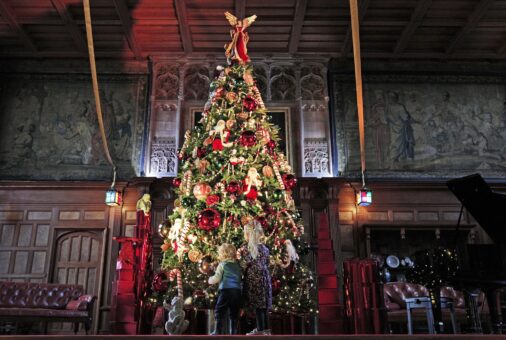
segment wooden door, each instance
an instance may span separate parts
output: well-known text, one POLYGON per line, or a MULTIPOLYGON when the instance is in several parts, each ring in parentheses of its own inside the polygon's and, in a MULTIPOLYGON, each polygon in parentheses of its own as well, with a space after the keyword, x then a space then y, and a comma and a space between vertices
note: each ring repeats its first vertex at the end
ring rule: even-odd
MULTIPOLYGON (((101 230, 95 231, 94 230, 58 230, 55 243, 55 255, 53 259, 53 271, 52 282, 56 283, 75 284, 83 286, 86 293, 92 295, 99 296, 99 292, 103 255, 104 232, 101 230)), ((96 328, 98 313, 98 300, 95 304, 95 309, 93 319, 94 324, 92 330, 96 328)), ((68 331, 68 325, 55 325, 52 330, 57 331, 68 331)))

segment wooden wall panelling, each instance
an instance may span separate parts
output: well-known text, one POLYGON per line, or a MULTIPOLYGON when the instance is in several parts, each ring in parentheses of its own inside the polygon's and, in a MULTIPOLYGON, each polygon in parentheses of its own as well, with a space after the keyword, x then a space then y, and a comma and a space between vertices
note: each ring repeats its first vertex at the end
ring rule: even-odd
POLYGON ((0 205, 1 212, 0 217, 0 279, 16 281, 47 282, 47 277, 46 273, 50 256, 48 243, 51 237, 51 220, 52 212, 49 207, 42 209, 29 206, 19 207, 19 211, 14 205, 0 205), (6 209, 16 209, 14 210, 3 210, 5 206, 6 209))
MULTIPOLYGON (((355 203, 354 190, 348 186, 341 190, 339 199, 339 223, 341 230, 353 228, 354 238, 352 249, 357 256, 365 256, 369 253, 366 246, 369 241, 365 231, 366 226, 375 226, 383 228, 392 228, 399 231, 403 228, 411 230, 433 230, 441 235, 441 231, 450 230, 456 225, 460 209, 460 204, 443 183, 424 183, 411 181, 413 182, 367 183, 373 191, 373 205, 366 207, 357 207, 355 203)), ((472 229, 469 234, 468 242, 489 242, 488 237, 467 212, 464 212, 461 223, 468 229, 472 229)), ((351 241, 349 236, 341 235, 343 246, 351 241)), ((361 183, 352 183, 355 188, 359 188, 361 183)))
MULTIPOLYGON (((110 283, 108 265, 111 261, 112 248, 110 242, 110 237, 114 232, 119 233, 121 225, 121 208, 109 208, 103 202, 105 191, 111 183, 89 182, 10 182, 2 181, 0 187, 0 279, 7 280, 50 282, 64 281, 61 273, 59 281, 55 271, 61 264, 56 261, 58 253, 56 246, 63 231, 72 231, 78 233, 101 233, 101 250, 98 256, 100 263, 94 274, 96 279, 85 280, 84 268, 76 261, 71 261, 74 266, 64 270, 72 274, 65 280, 71 282, 76 280, 86 286, 92 284, 84 281, 95 281, 93 288, 88 287, 90 293, 96 294, 98 299, 94 316, 94 331, 100 330, 107 331, 108 327, 107 317, 108 307, 107 302, 110 283)), ((117 182, 116 187, 122 191, 126 182, 117 182)), ((84 238, 80 243, 85 246, 88 241, 84 238)), ((79 256, 85 256, 83 245, 83 253, 78 252, 79 256)))
MULTIPOLYGON (((107 229, 97 229, 95 230, 79 228, 63 228, 59 227, 55 230, 54 245, 54 249, 51 266, 52 270, 50 282, 56 283, 75 284, 83 286, 86 293, 97 296, 98 298, 95 308, 94 315, 98 316, 98 311, 101 304, 100 294, 103 275, 103 270, 105 259, 104 255, 107 233, 107 229)), ((52 331, 71 331, 72 325, 67 324, 63 326, 52 325, 52 331)), ((98 317, 94 317, 92 328, 96 331, 98 328, 98 317)))

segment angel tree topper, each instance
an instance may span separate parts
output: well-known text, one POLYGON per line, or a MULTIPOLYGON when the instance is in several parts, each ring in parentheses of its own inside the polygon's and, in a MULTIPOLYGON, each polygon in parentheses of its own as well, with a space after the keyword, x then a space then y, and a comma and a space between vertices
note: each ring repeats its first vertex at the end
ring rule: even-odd
POLYGON ((230 31, 232 39, 230 43, 225 45, 226 50, 225 54, 228 60, 237 60, 243 65, 251 60, 247 54, 247 44, 249 40, 249 36, 245 31, 255 20, 258 17, 255 15, 239 20, 235 16, 228 12, 226 12, 225 15, 227 19, 230 24, 234 29, 230 31))

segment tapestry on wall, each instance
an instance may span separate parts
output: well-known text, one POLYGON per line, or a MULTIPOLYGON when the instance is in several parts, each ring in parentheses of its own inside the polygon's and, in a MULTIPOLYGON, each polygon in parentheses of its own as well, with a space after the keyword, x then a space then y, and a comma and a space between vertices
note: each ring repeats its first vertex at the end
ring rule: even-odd
MULTIPOLYGON (((91 80, 86 76, 56 76, 41 75, 22 78, 13 77, 4 81, 10 85, 5 86, 1 94, 0 114, 1 118, 0 133, 0 178, 5 179, 64 180, 99 180, 111 178, 111 171, 104 157, 91 86, 91 80)), ((103 76, 101 80, 101 96, 105 129, 113 158, 117 164, 120 178, 129 178, 140 174, 140 158, 142 146, 142 138, 146 116, 146 80, 144 76, 103 76)))
MULTIPOLYGON (((364 90, 364 107, 366 130, 366 161, 369 175, 381 177, 395 176, 408 177, 452 177, 479 171, 490 178, 506 175, 506 85, 497 83, 447 83, 434 80, 426 83, 368 82, 364 90)), ((341 171, 345 173, 352 172, 360 168, 355 91, 354 84, 340 83, 334 79, 334 98, 338 135, 338 147, 341 171)))

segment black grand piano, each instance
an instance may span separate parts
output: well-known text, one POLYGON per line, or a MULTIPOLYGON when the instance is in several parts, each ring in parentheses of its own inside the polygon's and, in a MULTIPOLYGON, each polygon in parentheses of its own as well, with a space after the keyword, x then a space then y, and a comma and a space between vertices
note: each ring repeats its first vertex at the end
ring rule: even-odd
POLYGON ((502 332, 502 318, 497 299, 497 290, 506 286, 506 194, 494 192, 478 173, 466 177, 454 179, 447 182, 448 187, 460 201, 467 210, 487 233, 495 244, 470 244, 461 249, 457 249, 460 260, 460 269, 454 280, 454 285, 468 291, 475 289, 480 289, 485 292, 489 306, 492 324, 495 332, 502 332))

